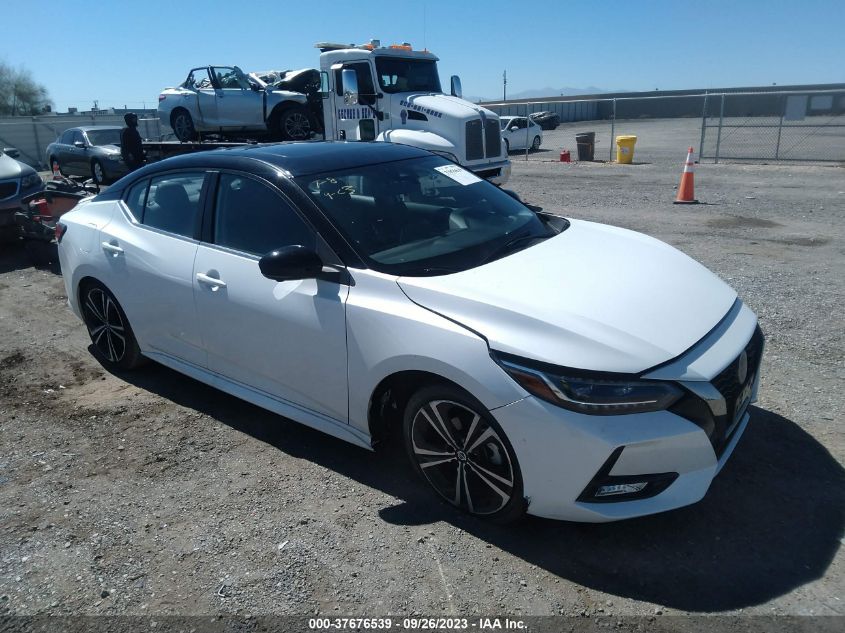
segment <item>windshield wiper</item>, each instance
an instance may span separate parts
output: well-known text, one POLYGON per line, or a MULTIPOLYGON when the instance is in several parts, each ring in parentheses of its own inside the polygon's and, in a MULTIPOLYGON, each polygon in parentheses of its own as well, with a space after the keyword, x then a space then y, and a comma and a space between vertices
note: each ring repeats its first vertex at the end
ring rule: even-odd
POLYGON ((493 250, 489 255, 482 260, 480 264, 482 265, 499 258, 510 252, 514 247, 523 242, 531 240, 544 240, 551 236, 545 235, 538 235, 533 233, 519 236, 513 238, 498 248, 493 250))

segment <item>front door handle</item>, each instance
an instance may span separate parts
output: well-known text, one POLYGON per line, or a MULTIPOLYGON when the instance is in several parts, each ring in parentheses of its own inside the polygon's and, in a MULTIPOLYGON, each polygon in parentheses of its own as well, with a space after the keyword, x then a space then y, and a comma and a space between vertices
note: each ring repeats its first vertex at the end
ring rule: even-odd
POLYGON ((222 287, 225 288, 227 284, 220 279, 212 277, 203 273, 197 273, 196 276, 197 281, 204 284, 211 286, 213 291, 216 291, 217 289, 222 287))
POLYGON ((102 242, 102 246, 103 250, 110 253, 116 257, 124 253, 123 249, 117 245, 109 242, 102 242))

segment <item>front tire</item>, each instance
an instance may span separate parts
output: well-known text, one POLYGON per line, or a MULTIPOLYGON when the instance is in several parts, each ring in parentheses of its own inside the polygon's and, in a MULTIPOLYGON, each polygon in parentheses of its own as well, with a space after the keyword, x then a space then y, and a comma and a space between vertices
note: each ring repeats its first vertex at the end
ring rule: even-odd
POLYGON ((54 173, 58 172, 60 175, 65 176, 66 174, 61 170, 61 165, 56 157, 51 157, 50 162, 51 172, 54 173))
POLYGON ((274 132, 283 140, 291 140, 296 141, 311 139, 314 127, 310 114, 306 108, 298 104, 294 104, 286 107, 275 118, 275 128, 274 132))
POLYGON ((125 370, 133 369, 144 362, 133 332, 124 312, 114 296, 105 286, 95 281, 90 281, 81 288, 80 297, 83 317, 97 357, 107 368, 125 370))
POLYGON ((458 388, 444 384, 423 388, 412 396, 406 408, 403 427, 404 444, 414 470, 446 502, 470 514, 499 523, 509 523, 521 517, 526 510, 521 475, 516 456, 504 432, 496 421, 480 403, 458 388))
POLYGON ((510 150, 509 141, 506 139, 504 139, 506 154, 509 154, 510 150))
POLYGON ((191 115, 185 110, 178 110, 171 116, 171 126, 177 139, 181 142, 187 142, 195 140, 197 135, 196 130, 191 115))
POLYGON ((108 184, 105 170, 102 165, 101 161, 94 159, 91 164, 91 174, 92 178, 97 185, 104 185, 108 184))

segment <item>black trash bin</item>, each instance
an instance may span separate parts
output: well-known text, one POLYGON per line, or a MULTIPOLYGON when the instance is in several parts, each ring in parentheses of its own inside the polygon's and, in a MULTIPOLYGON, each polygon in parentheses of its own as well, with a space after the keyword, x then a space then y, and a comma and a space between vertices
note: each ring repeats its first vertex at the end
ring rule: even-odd
POLYGON ((594 161, 595 132, 588 132, 576 134, 576 141, 579 161, 594 161))

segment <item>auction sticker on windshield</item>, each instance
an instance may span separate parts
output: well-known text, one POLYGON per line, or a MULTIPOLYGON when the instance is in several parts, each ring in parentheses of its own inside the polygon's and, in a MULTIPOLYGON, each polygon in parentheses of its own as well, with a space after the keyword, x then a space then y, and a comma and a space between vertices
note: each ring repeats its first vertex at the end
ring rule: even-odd
POLYGON ((482 181, 479 177, 457 165, 446 165, 442 166, 436 167, 434 169, 439 172, 457 182, 463 185, 467 185, 482 181))

